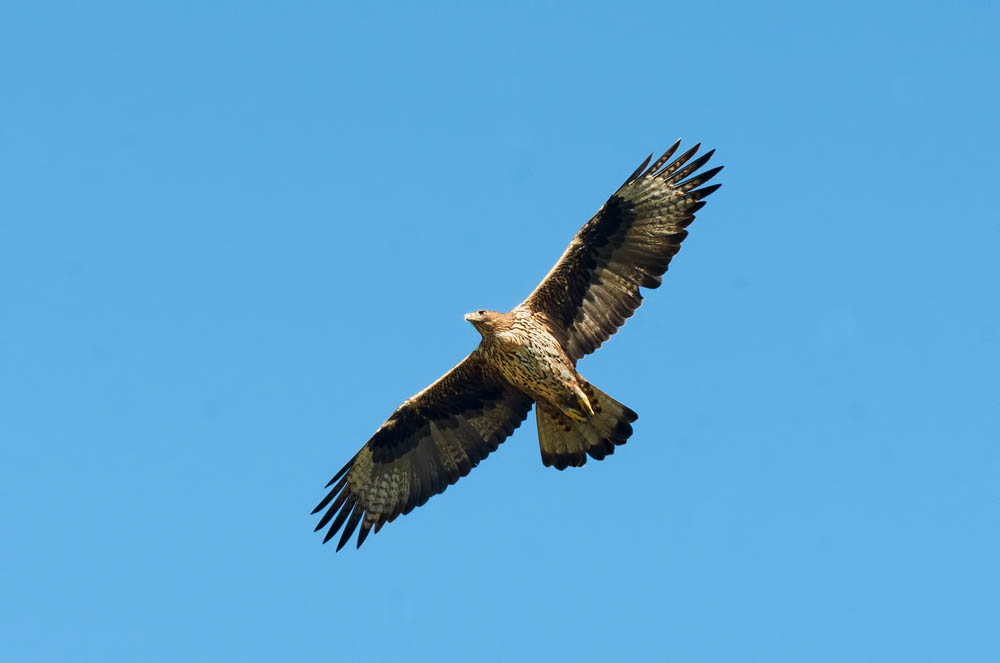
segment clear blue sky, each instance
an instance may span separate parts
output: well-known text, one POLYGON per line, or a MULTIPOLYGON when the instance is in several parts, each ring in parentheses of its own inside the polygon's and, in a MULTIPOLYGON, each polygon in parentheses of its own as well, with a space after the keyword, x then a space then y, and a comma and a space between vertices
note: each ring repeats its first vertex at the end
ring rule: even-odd
POLYGON ((997 5, 689 3, 606 6, 550 3, 483 10, 452 5, 175 3, 154 7, 123 3, 26 3, 3 10, 0 37, 0 487, 4 573, 0 574, 0 640, 10 661, 336 660, 997 661, 1000 656, 1000 365, 997 45, 997 5), (579 365, 584 375, 641 414, 630 443, 608 460, 561 473, 541 466, 533 418, 467 478, 353 550, 321 545, 310 513, 328 480, 398 405, 464 356, 479 341, 463 312, 516 305, 552 265, 573 234, 644 157, 679 137, 717 147, 723 186, 700 214, 663 284, 611 342, 579 365))

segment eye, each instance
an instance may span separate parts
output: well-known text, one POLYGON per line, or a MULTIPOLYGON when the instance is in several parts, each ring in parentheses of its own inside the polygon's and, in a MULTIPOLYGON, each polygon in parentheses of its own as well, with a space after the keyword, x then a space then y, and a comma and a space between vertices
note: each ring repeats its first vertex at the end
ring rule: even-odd
POLYGON ((486 311, 484 310, 478 310, 477 313, 477 315, 481 316, 485 315, 486 311))

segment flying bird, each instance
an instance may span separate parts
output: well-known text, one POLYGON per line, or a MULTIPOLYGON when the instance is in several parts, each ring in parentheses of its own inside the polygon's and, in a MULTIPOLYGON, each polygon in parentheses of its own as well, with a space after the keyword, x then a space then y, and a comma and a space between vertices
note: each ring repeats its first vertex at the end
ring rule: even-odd
POLYGON ((687 234, 686 228, 718 184, 703 186, 721 170, 721 166, 698 173, 714 153, 714 149, 695 159, 700 143, 670 161, 680 145, 679 140, 650 166, 651 154, 576 235, 555 266, 530 295, 508 313, 480 309, 464 316, 483 337, 478 347, 444 376, 400 405, 350 461, 326 484, 330 491, 312 512, 323 512, 315 531, 328 527, 324 544, 344 527, 336 550, 343 548, 359 525, 357 547, 374 531, 425 502, 467 474, 519 426, 535 404, 542 464, 560 469, 583 466, 589 456, 600 461, 629 439, 637 414, 587 381, 576 370, 578 360, 600 347, 641 304, 640 287, 656 288, 687 234))

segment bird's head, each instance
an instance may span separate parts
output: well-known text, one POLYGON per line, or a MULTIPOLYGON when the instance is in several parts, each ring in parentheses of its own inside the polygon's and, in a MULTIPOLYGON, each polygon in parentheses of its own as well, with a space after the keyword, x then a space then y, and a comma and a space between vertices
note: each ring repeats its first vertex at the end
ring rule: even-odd
POLYGON ((482 334, 492 331, 494 322, 500 314, 496 312, 482 309, 465 314, 464 319, 472 324, 482 334))

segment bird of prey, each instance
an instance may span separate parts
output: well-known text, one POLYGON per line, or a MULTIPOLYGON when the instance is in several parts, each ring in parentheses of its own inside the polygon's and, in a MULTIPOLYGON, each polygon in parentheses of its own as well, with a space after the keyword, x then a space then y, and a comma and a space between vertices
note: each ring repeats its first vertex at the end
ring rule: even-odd
POLYGON ((576 370, 578 360, 600 347, 641 304, 640 287, 657 288, 672 258, 678 251, 696 212, 720 185, 702 186, 721 170, 721 166, 698 173, 715 151, 696 157, 700 143, 670 161, 680 145, 679 140, 650 166, 651 154, 576 235, 555 266, 526 300, 507 313, 479 309, 464 316, 483 336, 479 346, 460 363, 427 388, 405 401, 327 485, 330 491, 312 513, 323 512, 315 531, 328 527, 324 543, 344 527, 336 550, 343 548, 359 525, 358 548, 369 534, 425 502, 467 474, 521 424, 534 404, 543 465, 559 468, 584 466, 588 456, 601 461, 630 437, 637 414, 588 382, 576 370))

